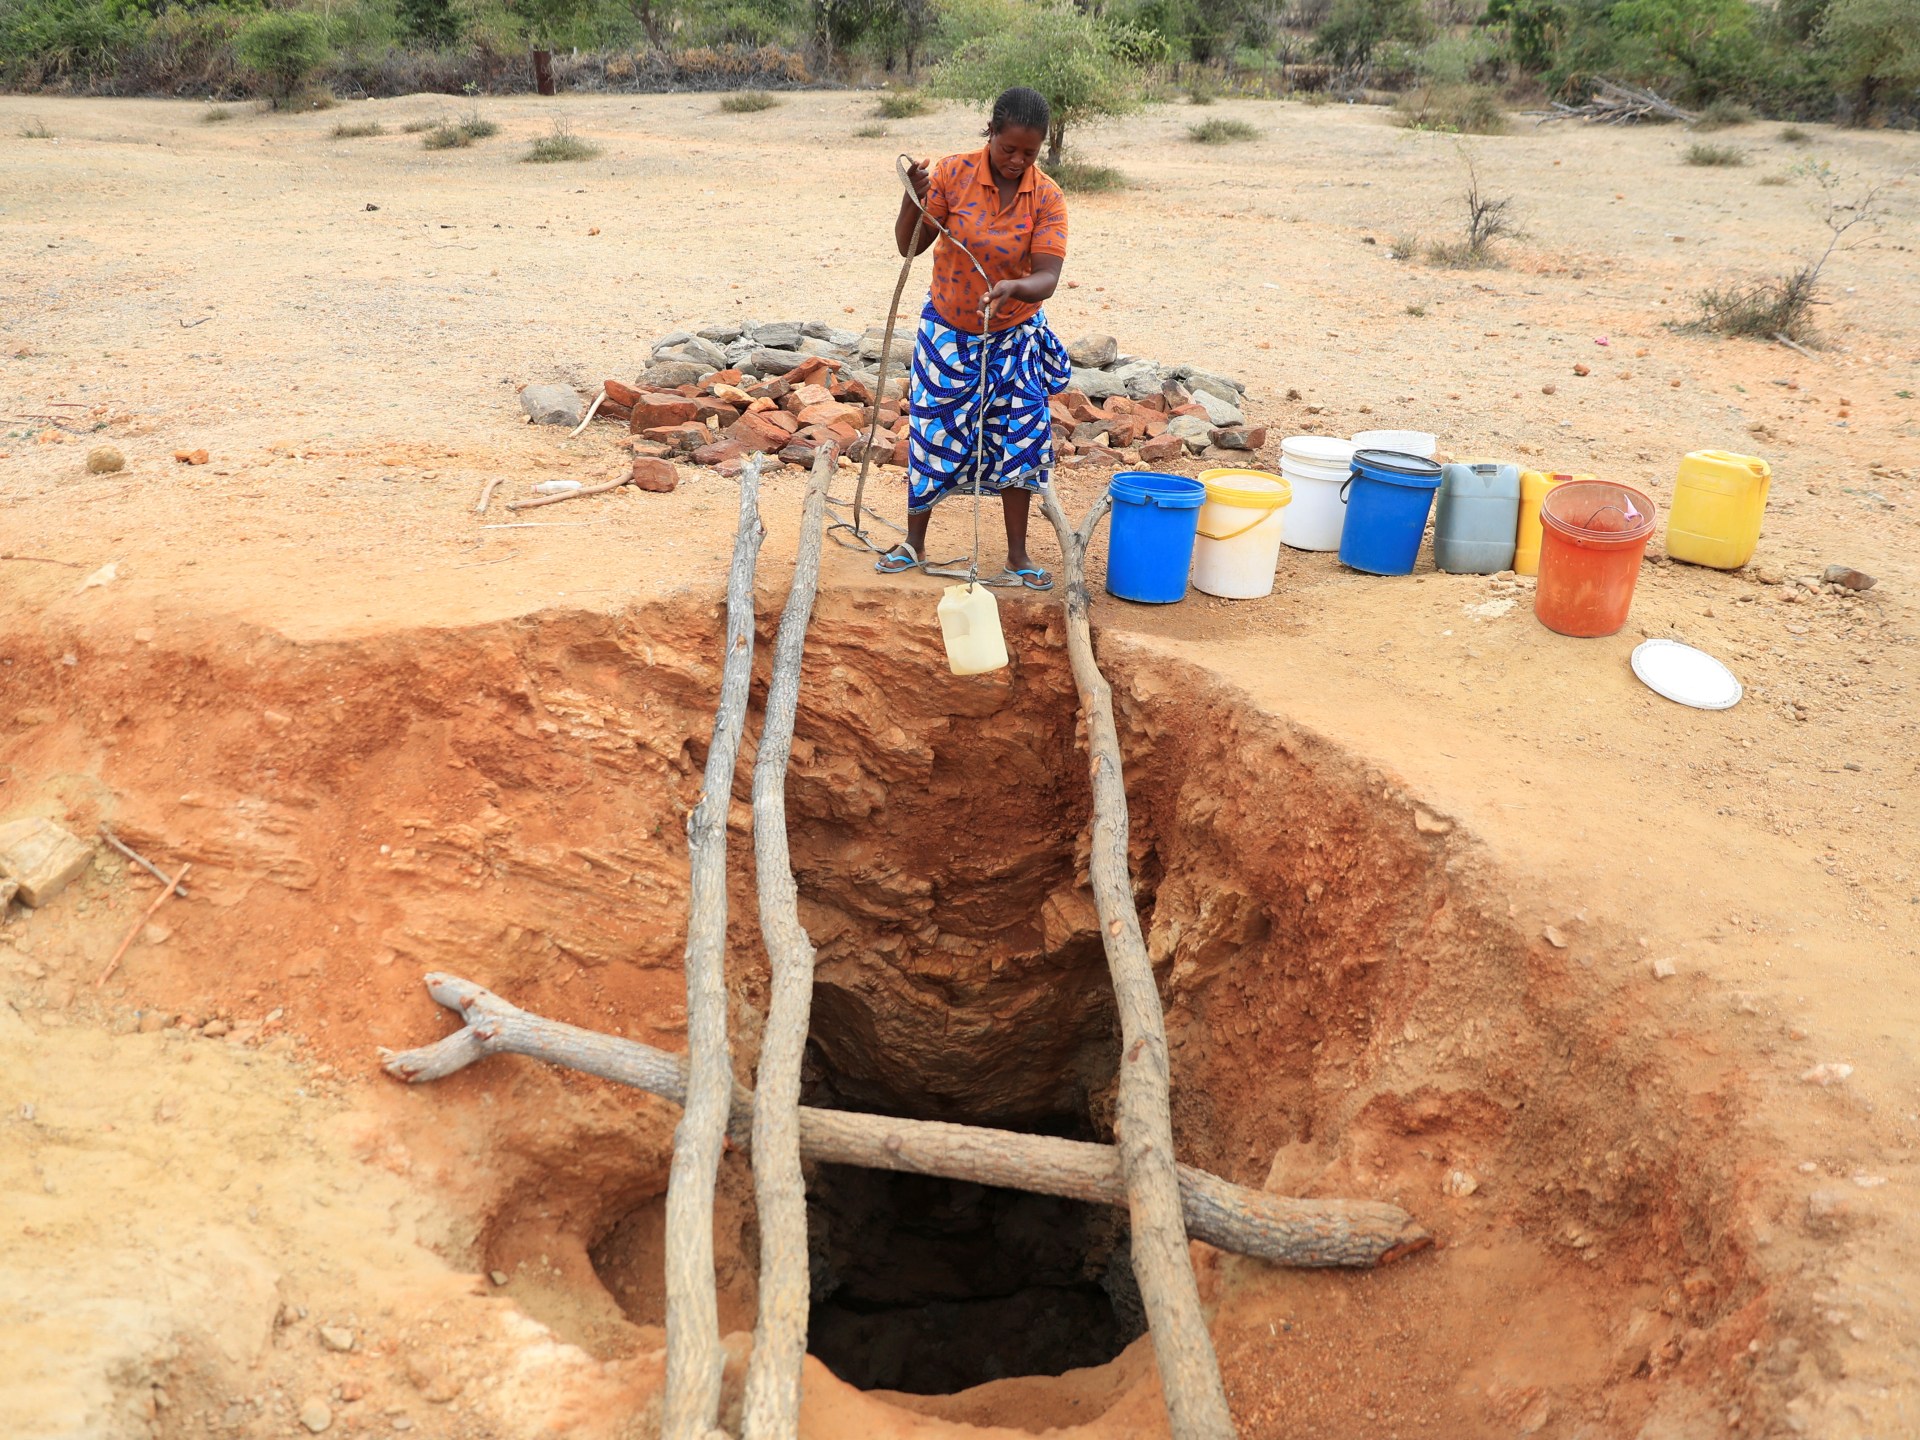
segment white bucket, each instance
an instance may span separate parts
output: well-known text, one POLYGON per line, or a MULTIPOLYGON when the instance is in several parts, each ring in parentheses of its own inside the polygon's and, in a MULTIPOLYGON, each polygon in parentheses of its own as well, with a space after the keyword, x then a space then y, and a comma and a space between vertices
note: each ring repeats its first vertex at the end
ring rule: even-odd
POLYGON ((1300 550, 1330 552, 1339 549, 1346 509, 1339 496, 1350 475, 1351 442, 1325 436, 1294 436, 1282 441, 1281 474, 1292 484, 1293 500, 1289 507, 1283 543, 1300 550))
POLYGON ((1354 449, 1376 449, 1411 455, 1424 459, 1433 459, 1437 449, 1437 436, 1431 433, 1406 430, 1375 430, 1358 433, 1351 438, 1354 449))
POLYGON ((1200 509, 1191 584, 1204 593, 1231 599, 1261 598, 1272 593, 1286 511, 1292 492, 1288 481, 1263 472, 1228 468, 1203 471, 1198 477, 1206 487, 1208 498, 1200 509))

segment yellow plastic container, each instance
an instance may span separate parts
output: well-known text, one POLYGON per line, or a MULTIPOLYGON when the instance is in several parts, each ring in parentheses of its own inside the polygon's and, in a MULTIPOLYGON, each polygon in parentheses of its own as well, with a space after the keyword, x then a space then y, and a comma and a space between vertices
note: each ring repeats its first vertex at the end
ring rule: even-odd
POLYGON ((1704 450, 1686 454, 1679 467, 1676 489, 1668 514, 1665 549, 1671 559, 1731 571, 1747 564, 1755 553, 1772 476, 1767 462, 1757 457, 1716 450, 1704 450))
POLYGON ((950 669, 957 677, 985 673, 1007 666, 1009 658, 998 616, 996 597, 985 585, 962 583, 944 587, 937 609, 950 669))
POLYGON ((1561 484, 1576 480, 1595 480, 1596 476, 1589 473, 1523 471, 1521 475, 1520 505, 1518 514, 1514 571, 1522 575, 1537 575, 1542 541, 1540 506, 1549 491, 1561 484))

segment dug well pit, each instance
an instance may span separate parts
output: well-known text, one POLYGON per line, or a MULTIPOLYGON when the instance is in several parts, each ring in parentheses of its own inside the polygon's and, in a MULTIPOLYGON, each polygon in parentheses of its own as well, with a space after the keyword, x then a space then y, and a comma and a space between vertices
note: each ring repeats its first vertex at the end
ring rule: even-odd
MULTIPOLYGON (((1101 640, 1126 756, 1138 898, 1168 1017, 1179 1156, 1244 1185, 1398 1202, 1438 1236, 1437 1249, 1374 1273, 1286 1272, 1199 1249, 1228 1394, 1245 1436, 1635 1436, 1651 1418, 1722 1414, 1735 1398, 1756 1426, 1773 1402, 1747 1356, 1768 1312, 1743 1213, 1735 1067, 1679 1070, 1629 973, 1632 939, 1597 918, 1559 949, 1516 920, 1505 881, 1464 833, 1364 758, 1248 704, 1214 676, 1112 637, 1101 640)), ((416 1045, 448 1028, 418 982, 427 969, 454 970, 539 1013, 682 1049, 686 812, 697 795, 718 668, 715 608, 686 601, 616 616, 554 612, 507 624, 315 645, 181 628, 172 644, 13 657, 71 723, 15 731, 10 762, 67 775, 74 805, 204 868, 210 905, 188 947, 134 956, 126 980, 158 1004, 215 1015, 277 1005, 335 1062, 372 1077, 374 1045, 416 1045)), ((966 681, 945 674, 925 594, 830 595, 811 630, 789 795, 793 858, 820 968, 806 1083, 812 1104, 1108 1138, 1117 1032, 1086 875, 1088 784, 1057 606, 1005 604, 1012 668, 966 681)), ((1159 1413, 1119 1214, 939 1182, 819 1168, 813 1187, 814 1356, 843 1381, 925 1414, 1032 1429, 1079 1423, 1130 1433, 1159 1413)), ((521 1307, 601 1356, 658 1341, 663 1197, 676 1112, 664 1102, 506 1058, 414 1091, 371 1081, 367 1096, 414 1175, 462 1217, 444 1243, 463 1264, 504 1272, 521 1307)), ((767 990, 746 841, 751 743, 736 784, 729 973, 736 1066, 749 1082, 767 990)), ((737 1154, 723 1162, 717 1232, 724 1325, 751 1328, 757 1262, 749 1170, 737 1154)))

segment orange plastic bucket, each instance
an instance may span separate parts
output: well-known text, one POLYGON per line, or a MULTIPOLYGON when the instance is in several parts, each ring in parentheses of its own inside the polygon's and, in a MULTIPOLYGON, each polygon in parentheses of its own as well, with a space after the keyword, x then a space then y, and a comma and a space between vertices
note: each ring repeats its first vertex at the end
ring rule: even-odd
POLYGON ((1535 604, 1536 616, 1547 628, 1564 635, 1586 638, 1613 635, 1627 620, 1642 558, 1656 521, 1651 498, 1632 487, 1597 480, 1562 483, 1548 493, 1541 504, 1542 542, 1535 604))

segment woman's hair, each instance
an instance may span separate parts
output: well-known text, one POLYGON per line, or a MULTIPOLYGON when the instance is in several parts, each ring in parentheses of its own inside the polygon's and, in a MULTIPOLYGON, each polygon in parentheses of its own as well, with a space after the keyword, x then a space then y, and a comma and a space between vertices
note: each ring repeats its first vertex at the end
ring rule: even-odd
POLYGON ((992 136, 1010 127, 1030 128, 1045 136, 1050 126, 1050 108, 1045 98, 1037 91, 1026 87, 1013 87, 1002 92, 995 100, 991 112, 987 133, 992 136))

